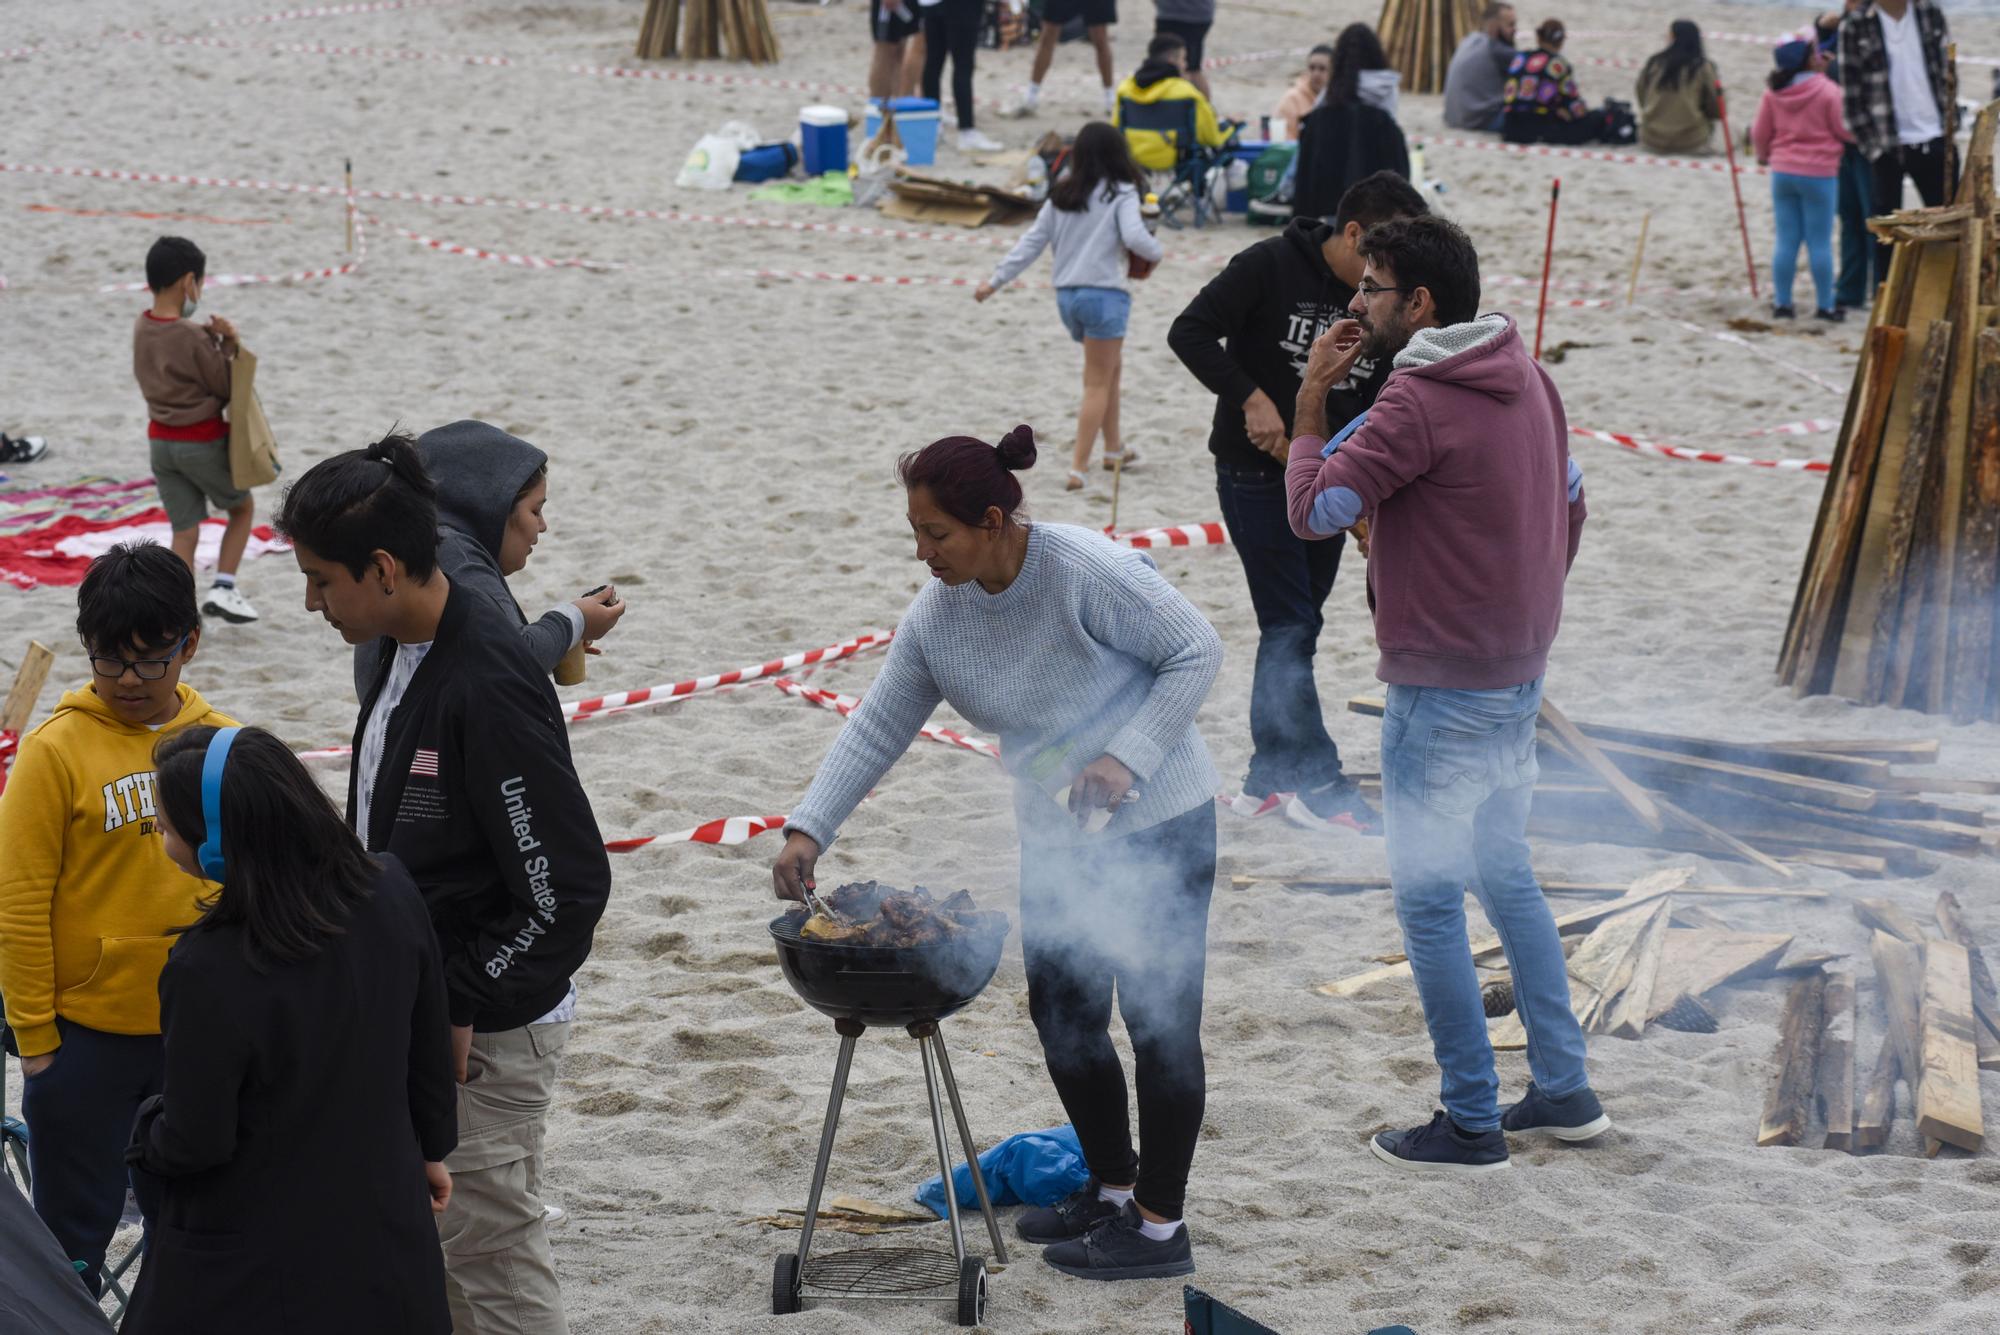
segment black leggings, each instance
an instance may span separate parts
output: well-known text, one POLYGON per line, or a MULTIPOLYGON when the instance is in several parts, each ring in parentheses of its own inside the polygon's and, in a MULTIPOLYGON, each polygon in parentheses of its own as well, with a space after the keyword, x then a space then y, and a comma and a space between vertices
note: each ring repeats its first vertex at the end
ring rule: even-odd
POLYGON ((1216 817, 1212 803, 1132 835, 1069 849, 1022 848, 1021 924, 1030 1006, 1053 1084, 1078 1136, 1088 1167, 1101 1182, 1136 1182, 1135 1197, 1142 1206, 1169 1220, 1182 1218, 1187 1182, 1205 1108, 1205 1069, 1200 1037, 1208 912, 1216 865, 1216 817), (1124 1072, 1109 1035, 1113 992, 1134 1048, 1140 1150, 1133 1150, 1124 1072))
POLYGON ((923 97, 941 101, 941 78, 947 53, 952 61, 952 87, 958 127, 962 131, 974 126, 974 68, 983 14, 983 0, 942 0, 922 9, 925 55, 921 86, 923 97))
MULTIPOLYGON (((1873 188, 1873 213, 1879 215, 1897 212, 1903 207, 1903 181, 1906 174, 1915 186, 1924 207, 1937 207, 1946 203, 1958 186, 1950 176, 1943 137, 1924 144, 1893 147, 1870 164, 1873 188)), ((1886 276, 1891 251, 1888 244, 1878 240, 1875 244, 1876 267, 1875 275, 1878 285, 1886 276)))

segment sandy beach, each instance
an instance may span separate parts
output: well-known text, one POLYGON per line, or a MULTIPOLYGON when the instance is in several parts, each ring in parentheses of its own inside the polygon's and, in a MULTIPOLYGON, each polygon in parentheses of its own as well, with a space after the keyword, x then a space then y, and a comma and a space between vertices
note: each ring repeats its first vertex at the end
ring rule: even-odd
MULTIPOLYGON (((332 194, 0 172, 0 426, 48 435, 52 456, 12 473, 11 487, 146 476, 142 405, 130 375, 130 327, 145 246, 163 230, 196 237, 214 274, 282 274, 345 264, 341 164, 364 190, 478 196, 481 205, 363 200, 366 257, 351 276, 210 290, 251 349, 289 474, 388 430, 482 417, 550 451, 550 535, 514 586, 529 614, 611 580, 633 609, 571 698, 692 678, 892 625, 920 585, 892 463, 937 436, 1036 426, 1046 452, 1025 480, 1035 518, 1104 526, 1110 481, 1062 491, 1080 359, 1058 324, 1044 266, 984 307, 970 293, 1016 232, 943 230, 674 187, 695 139, 731 119, 784 138, 807 101, 859 107, 868 51, 864 4, 771 4, 785 59, 775 68, 663 62, 652 80, 577 71, 632 64, 639 0, 473 0, 249 23, 271 0, 6 6, 0 65, 10 103, 4 162, 334 187, 332 194), (592 266, 540 268, 441 251, 401 235, 592 266), (933 279, 901 286, 756 276, 765 270, 933 279), (653 211, 651 218, 510 207, 506 200, 653 211), (815 229, 835 224, 932 234, 898 237, 815 229)), ((1230 886, 1229 876, 1384 872, 1381 841, 1223 815, 1207 991, 1208 1114, 1188 1196, 1198 1284, 1289 1335, 1402 1323, 1439 1332, 1962 1332, 2000 1328, 2000 1159, 1952 1152, 1922 1160, 1907 1116, 1881 1155, 1754 1148, 1784 989, 1774 980, 1716 993, 1720 1033, 1592 1039, 1592 1077, 1619 1129, 1585 1148, 1516 1140, 1513 1171, 1471 1184, 1396 1176, 1365 1154, 1368 1134, 1428 1118, 1438 1079, 1412 987, 1334 1001, 1310 990, 1400 946, 1388 890, 1332 895, 1230 886)), ((766 932, 776 834, 732 848, 661 843, 618 857, 549 1133, 548 1193, 570 1216, 554 1238, 573 1330, 592 1334, 929 1331, 949 1323, 946 1307, 872 1304, 769 1316, 771 1260, 797 1238, 750 1221, 804 1203, 836 1039, 781 978, 766 932)), ((1555 295, 1613 304, 1549 309, 1544 340, 1573 425, 1761 458, 1828 457, 1834 437, 1745 433, 1840 414, 1864 321, 1713 336, 1757 316, 1722 171, 1516 155, 1437 142, 1425 167, 1482 253, 1487 308, 1532 324, 1550 178, 1562 177, 1555 295), (1635 240, 1652 210, 1640 305, 1622 304, 1635 240)), ((1735 738, 1942 737, 1945 773, 2000 779, 2000 728, 1789 695, 1771 674, 1822 485, 1817 474, 1669 461, 1577 439, 1591 512, 1547 686, 1572 717, 1735 738)), ((578 726, 574 755, 607 839, 670 833, 719 817, 784 813, 839 728, 838 717, 760 685, 578 726)), ((1011 911, 1017 851, 1004 775, 990 759, 920 741, 848 823, 819 877, 960 888, 1011 911)), ((1230 253, 1268 234, 1231 222, 1167 235, 1168 261, 1137 293, 1126 353, 1124 431, 1146 462, 1122 483, 1120 528, 1219 519, 1206 440, 1212 401, 1165 347, 1167 324, 1230 253)), ((355 713, 347 655, 282 553, 245 564, 241 586, 265 614, 253 627, 211 626, 188 679, 216 705, 309 748, 347 742, 355 713)), ((1926 920, 1940 889, 1958 894, 1975 935, 2000 947, 1992 863, 1949 857, 1925 880, 1865 882, 1804 870, 1832 899, 1715 905, 1731 924, 1858 956, 1864 1060, 1883 1035, 1853 895, 1882 895, 1926 920)), ((990 988, 944 1029, 981 1144, 1063 1120, 1030 1025, 1017 940, 990 988)), ((914 1044, 880 1031, 861 1042, 830 1189, 896 1202, 935 1170, 914 1044)), ((1179 1282, 1090 1285, 1054 1273, 1023 1243, 993 1280, 988 1329, 1013 1333, 1178 1331, 1179 1282)), ((1723 33, 1776 33, 1813 9, 1571 0, 1520 16, 1565 18, 1587 98, 1621 97, 1677 16, 1723 33)), ((1252 120, 1270 111, 1312 44, 1378 6, 1226 3, 1209 43, 1215 87, 1220 111, 1252 120)), ((1243 774, 1255 625, 1235 556, 1203 548, 1157 552, 1160 568, 1220 630, 1228 656, 1200 723, 1228 783, 1243 774)), ((1317 661, 1330 726, 1353 770, 1377 768, 1377 723, 1343 707, 1379 686, 1357 555, 1349 553, 1317 661)), ((1 590, 0 671, 34 638, 62 654, 43 711, 87 670, 75 645, 73 589, 1 590)), ((1544 874, 1612 881, 1691 864, 1702 882, 1762 883, 1754 868, 1607 845, 1538 845, 1544 874)), ((1037 121, 980 120, 1010 148, 1095 112, 1086 47, 1064 46, 1037 121)), ((1711 40, 1736 124, 1751 120, 1769 56, 1764 45, 1711 40)), ((980 53, 981 99, 1008 99, 1028 69, 1028 52, 980 53)), ((1765 177, 1742 178, 1761 287, 1773 222, 1765 177)), ((1953 16, 1962 54, 2000 59, 2000 18, 1953 16)), ((869 654, 818 671, 811 684, 859 695, 881 663, 869 654)), ((1438 97, 1403 96, 1406 133, 1447 138, 1438 97)), ((1128 0, 1118 65, 1137 64, 1151 14, 1128 0)), ((1520 1053, 1500 1055, 1503 1092, 1528 1079, 1520 1053)), ((1969 96, 1992 70, 1963 66, 1969 96)))

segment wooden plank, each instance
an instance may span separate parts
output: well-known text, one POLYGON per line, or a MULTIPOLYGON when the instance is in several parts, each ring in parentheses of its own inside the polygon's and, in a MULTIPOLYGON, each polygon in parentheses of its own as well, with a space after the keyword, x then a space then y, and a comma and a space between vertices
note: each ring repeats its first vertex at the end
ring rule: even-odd
POLYGON ((1633 967, 1630 981, 1618 995, 1608 1017, 1605 1031, 1622 1038, 1637 1039, 1641 1037, 1650 1015, 1672 915, 1672 896, 1660 901, 1660 907, 1647 925, 1633 953, 1633 967))
POLYGON ((1975 1019, 1975 1042, 1980 1069, 2000 1069, 2000 991, 1979 947, 1964 923, 1957 897, 1948 890, 1940 894, 1935 907, 1935 918, 1945 938, 1965 948, 1968 954, 1975 1019))
POLYGON ((1734 926, 1712 910, 1702 905, 1680 902, 1677 896, 1671 926, 1694 930, 1735 931, 1734 926))
POLYGON ((1770 795, 1785 800, 1860 812, 1871 810, 1878 800, 1874 789, 1800 775, 1607 741, 1600 746, 1609 758, 1639 776, 1706 783, 1770 795))
POLYGON ((1822 1147, 1831 1150, 1853 1150, 1855 1078, 1854 1046, 1856 1007, 1852 975, 1829 972, 1823 1006, 1825 1015, 1817 1080, 1817 1097, 1827 1130, 1822 1147))
POLYGON ((1634 974, 1637 950, 1641 939, 1667 908, 1669 901, 1663 898, 1609 917, 1597 925, 1569 958, 1568 970, 1571 983, 1572 1005, 1579 1023, 1586 1032, 1603 1032, 1614 1001, 1629 984, 1634 974))
MULTIPOLYGON (((1920 1041, 1924 968, 1920 948, 1878 929, 1871 936, 1871 953, 1877 969, 1877 984, 1888 1017, 1887 1034, 1895 1049, 1896 1067, 1910 1088, 1913 1106, 1917 1098, 1923 1071, 1920 1041)), ((1924 1137, 1926 1154, 1936 1153, 1936 1137, 1924 1137)))
POLYGON ((1949 711, 1955 722, 1969 722, 1993 718, 1994 602, 2000 591, 2000 469, 2000 331, 1985 327, 1977 333, 1974 361, 1974 402, 1968 430, 1953 603, 1957 620, 1950 657, 1951 689, 1949 711))
MULTIPOLYGON (((1881 600, 1883 564, 1896 497, 1895 480, 1900 477, 1907 451, 1923 359, 1906 344, 1876 463, 1876 479, 1870 491, 1835 660, 1827 688, 1833 694, 1859 700, 1866 688, 1870 648, 1881 600)), ((1946 316, 1957 258, 1956 246, 1941 243, 1912 247, 1895 247, 1895 262, 1915 264, 1914 278, 1898 290, 1908 294, 1909 308, 1906 318, 1889 321, 1907 328, 1909 341, 1920 350, 1930 336, 1930 325, 1946 316)))
POLYGON ((1922 1075, 1915 1096, 1918 1133, 1976 1153, 1983 1146, 1983 1120, 1973 1033, 1968 952, 1954 941, 1932 941, 1925 949, 1921 1034, 1922 1075))
POLYGON ((1648 1018, 1655 1021, 1673 1007, 1681 996, 1698 998, 1730 982, 1769 975, 1794 940, 1791 935, 1726 931, 1673 929, 1666 934, 1648 1018))
MULTIPOLYGON (((1850 851, 1847 845, 1861 846, 1862 839, 1832 837, 1820 844, 1759 834, 1751 837, 1760 849, 1793 863, 1839 871, 1858 877, 1877 878, 1890 874, 1923 875, 1936 868, 1917 850, 1850 851), (1892 864, 1891 852, 1898 854, 1892 864)), ((1530 814, 1530 834, 1571 843, 1609 843, 1639 848, 1714 854, 1714 841, 1677 830, 1656 834, 1635 825, 1618 825, 1559 817, 1537 809, 1530 814)))
POLYGON ((1554 735, 1616 794, 1620 801, 1642 825, 1656 832, 1665 829, 1664 817, 1650 797, 1614 763, 1545 696, 1540 707, 1540 722, 1549 728, 1554 735))
POLYGON ((1935 500, 1942 481, 1937 466, 1945 422, 1952 324, 1946 320, 1932 322, 1924 331, 1915 399, 1911 406, 1908 442, 1897 475, 1883 481, 1893 492, 1880 571, 1880 594, 1869 650, 1867 679, 1858 698, 1862 703, 1901 702, 1907 688, 1929 559, 1927 540, 1935 533, 1935 500))
MULTIPOLYGON (((1559 930, 1588 926, 1638 905, 1673 892, 1693 873, 1690 869, 1676 869, 1668 872, 1654 873, 1635 882, 1626 898, 1574 911, 1554 918, 1559 930)), ((1339 998, 1355 995, 1377 983, 1410 976, 1410 964, 1406 960, 1316 986, 1314 990, 1322 995, 1339 998)), ((1471 952, 1475 961, 1503 953, 1497 936, 1472 944, 1471 952)))
POLYGON ((1655 792, 1651 795, 1663 811, 1682 825, 1709 838, 1732 852, 1740 859, 1749 861, 1786 880, 1794 879, 1796 874, 1780 862, 1655 792))
POLYGON ((1966 482, 1966 460, 1976 376, 1977 334, 1989 321, 1992 311, 1980 307, 1980 280, 1983 244, 1987 229, 1982 225, 1968 225, 1964 232, 1954 308, 1956 329, 1939 473, 1942 485, 1936 529, 1935 565, 1930 596, 1925 605, 1922 626, 1923 655, 1922 708, 1934 714, 1948 708, 1947 683, 1960 517, 1966 482))
MULTIPOLYGON (((1230 876, 1232 887, 1239 891, 1266 884, 1293 890, 1333 893, 1388 889, 1392 880, 1386 875, 1352 874, 1289 878, 1237 874, 1230 876)), ((1675 895, 1749 899, 1784 899, 1824 901, 1830 897, 1830 891, 1808 887, 1716 886, 1687 886, 1678 888, 1675 895)), ((1538 883, 1546 895, 1598 898, 1620 898, 1631 892, 1629 883, 1573 881, 1542 877, 1538 874, 1538 883)))
POLYGON ((1780 1039, 1775 1058, 1777 1067, 1765 1104, 1756 1142, 1761 1147, 1798 1144, 1809 1124, 1808 1104, 1812 1095, 1824 1022, 1824 998, 1828 980, 1821 972, 1801 978, 1788 993, 1780 1028, 1780 1039))
POLYGON ((1762 768, 1774 769, 1861 786, 1880 787, 1892 777, 1889 761, 1817 750, 1776 748, 1762 743, 1729 741, 1577 721, 1577 728, 1598 743, 1615 742, 1762 768))
POLYGON ((49 675, 55 658, 53 651, 39 641, 30 641, 5 699, 0 704, 0 731, 22 734, 29 730, 34 718, 37 702, 49 675))
POLYGON ((1937 776, 1894 774, 1883 787, 1886 791, 1923 794, 1992 796, 2000 794, 2000 781, 1975 779, 1951 778, 1937 776))
POLYGON ((1882 931, 1908 944, 1922 946, 1927 935, 1919 924, 1907 913, 1888 901, 1880 898, 1857 898, 1853 903, 1856 918, 1864 925, 1874 930, 1882 931))
POLYGON ((1870 328, 1858 383, 1861 404, 1844 437, 1838 472, 1830 472, 1820 528, 1816 529, 1799 598, 1798 625, 1793 637, 1791 657, 1781 666, 1781 675, 1799 695, 1823 688, 1829 673, 1821 664, 1824 647, 1838 642, 1837 611, 1860 539, 1892 394, 1900 374, 1908 331, 1891 325, 1870 328))
POLYGON ((1855 1120, 1851 1151, 1879 1148, 1885 1144, 1894 1119, 1894 1088, 1898 1070, 1893 1043, 1885 1039, 1881 1046, 1872 1072, 1862 1089, 1860 1104, 1855 1120))
POLYGON ((1769 741, 1765 745, 1782 750, 1828 751, 1851 756, 1877 758, 1905 764, 1921 764, 1935 762, 1942 746, 1937 738, 1896 740, 1874 739, 1858 739, 1831 741, 1822 739, 1783 740, 1769 741))

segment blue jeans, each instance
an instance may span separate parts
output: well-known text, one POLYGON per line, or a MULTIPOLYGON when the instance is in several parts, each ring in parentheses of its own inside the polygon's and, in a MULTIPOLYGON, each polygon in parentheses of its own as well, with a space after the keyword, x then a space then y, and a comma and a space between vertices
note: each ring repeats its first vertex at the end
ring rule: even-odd
POLYGON ((1869 304, 1874 290, 1870 270, 1874 257, 1873 237, 1866 227, 1866 219, 1872 213, 1873 173, 1866 157, 1851 144, 1844 149, 1838 180, 1839 255, 1836 301, 1842 307, 1859 310, 1869 304))
POLYGON ((1322 610, 1337 574, 1345 537, 1309 542, 1296 538, 1288 522, 1283 474, 1217 462, 1217 489, 1221 512, 1247 579, 1259 630, 1250 703, 1250 724, 1253 752, 1243 789, 1254 797, 1319 788, 1342 779, 1340 754, 1325 725, 1313 672, 1317 641, 1325 624, 1322 610))
POLYGON ((1773 300, 1777 306, 1792 307, 1798 248, 1803 243, 1807 249, 1818 309, 1829 310, 1835 306, 1835 278, 1833 252, 1833 225, 1838 202, 1839 177, 1812 177, 1774 171, 1771 175, 1773 205, 1776 216, 1776 244, 1772 262, 1773 300))
POLYGON ((1466 1131, 1486 1131, 1499 1127, 1498 1082, 1467 931, 1463 892, 1471 889, 1501 941, 1512 975, 1533 1080, 1544 1093, 1559 1098, 1586 1087, 1585 1042, 1571 1005, 1565 959, 1557 927, 1531 869, 1526 827, 1536 776, 1535 723, 1541 702, 1542 680, 1490 691, 1389 686, 1382 735, 1382 767, 1387 850, 1397 913, 1441 1075, 1443 1108, 1466 1131))

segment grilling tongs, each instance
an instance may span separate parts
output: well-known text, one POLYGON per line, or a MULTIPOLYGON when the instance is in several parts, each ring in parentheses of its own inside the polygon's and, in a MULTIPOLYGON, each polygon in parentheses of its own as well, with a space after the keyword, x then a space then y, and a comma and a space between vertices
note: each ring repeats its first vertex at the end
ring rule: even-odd
POLYGON ((823 900, 816 894, 813 885, 802 880, 801 887, 804 903, 812 912, 824 916, 837 925, 844 926, 850 925, 823 900))

